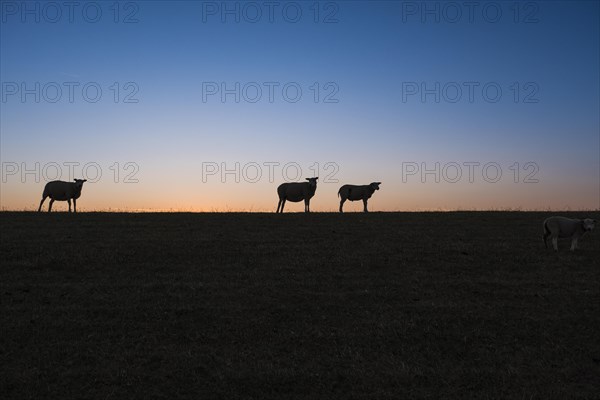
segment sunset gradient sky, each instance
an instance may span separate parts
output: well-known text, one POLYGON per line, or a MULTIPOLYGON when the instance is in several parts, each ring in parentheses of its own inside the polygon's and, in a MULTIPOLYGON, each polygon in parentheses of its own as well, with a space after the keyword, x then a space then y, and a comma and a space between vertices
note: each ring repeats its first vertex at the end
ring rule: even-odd
MULTIPOLYGON (((5 210, 37 209, 46 180, 87 178, 79 204, 79 210, 274 211, 277 205, 276 185, 317 175, 321 178, 310 208, 316 211, 336 211, 338 187, 345 183, 364 184, 381 180, 381 188, 369 203, 372 211, 482 209, 600 209, 600 4, 596 1, 509 2, 455 2, 352 1, 344 2, 84 2, 79 4, 1 1, 0 70, 2 85, 0 120, 0 156, 2 164, 0 207, 5 210)), ((288 211, 303 211, 302 204, 288 204, 288 211)), ((347 210, 362 210, 362 205, 354 202, 347 210)), ((56 204, 56 210, 66 210, 66 203, 56 204)))

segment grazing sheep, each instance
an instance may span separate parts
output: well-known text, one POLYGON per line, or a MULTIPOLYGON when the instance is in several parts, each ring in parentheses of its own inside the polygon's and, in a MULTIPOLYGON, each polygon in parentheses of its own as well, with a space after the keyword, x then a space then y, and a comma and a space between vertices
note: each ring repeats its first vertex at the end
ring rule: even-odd
POLYGON ((314 195, 316 191, 318 176, 313 178, 305 178, 309 182, 288 183, 284 183, 279 186, 277 190, 279 198, 279 201, 276 213, 283 212, 284 207, 286 200, 293 202, 299 202, 304 200, 305 204, 305 212, 310 212, 309 206, 310 204, 310 200, 314 195))
POLYGON ((343 205, 346 200, 355 201, 362 200, 364 205, 364 212, 368 212, 367 205, 368 200, 376 190, 379 190, 379 186, 382 182, 374 182, 368 185, 344 185, 340 188, 337 195, 341 198, 340 203, 339 212, 342 213, 343 211, 343 205))
POLYGON ((543 224, 544 232, 543 236, 545 247, 548 248, 547 243, 547 238, 551 236, 554 250, 558 251, 558 238, 571 238, 572 240, 570 251, 574 251, 577 247, 578 239, 586 233, 594 228, 596 220, 590 219, 586 219, 582 220, 555 216, 546 219, 543 224))
POLYGON ((38 212, 41 211, 42 205, 47 197, 51 198, 49 205, 48 212, 50 212, 54 201, 56 200, 63 201, 67 201, 69 206, 69 212, 71 212, 71 199, 73 200, 74 212, 76 212, 76 199, 80 198, 83 183, 87 181, 86 179, 74 179, 74 182, 57 181, 53 181, 46 184, 43 193, 42 199, 39 206, 38 212))

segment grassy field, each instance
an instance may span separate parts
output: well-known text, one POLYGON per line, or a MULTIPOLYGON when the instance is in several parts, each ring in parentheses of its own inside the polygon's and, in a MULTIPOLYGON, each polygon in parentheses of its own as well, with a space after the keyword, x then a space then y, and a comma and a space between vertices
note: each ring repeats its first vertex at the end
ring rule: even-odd
MULTIPOLYGON (((582 238, 578 252, 568 252, 570 242, 561 240, 559 253, 543 248, 541 222, 549 213, 514 212, 291 214, 202 214, 52 213, 4 212, 0 214, 0 392, 5 399, 406 399, 414 398, 537 399, 600 398, 600 230, 582 238)), ((558 213, 562 215, 600 217, 593 213, 558 213)))

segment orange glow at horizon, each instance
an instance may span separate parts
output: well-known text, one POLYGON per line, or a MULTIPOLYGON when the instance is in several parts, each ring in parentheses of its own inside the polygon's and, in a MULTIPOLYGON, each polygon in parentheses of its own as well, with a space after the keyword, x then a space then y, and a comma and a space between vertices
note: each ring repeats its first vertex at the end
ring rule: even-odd
MULTIPOLYGON (((382 180, 381 189, 373 194, 369 202, 369 211, 441 211, 464 210, 599 210, 597 189, 590 185, 571 184, 555 185, 532 184, 528 185, 476 183, 456 184, 402 183, 382 180), (578 197, 572 197, 569 193, 578 193, 578 197)), ((174 212, 275 212, 278 200, 276 189, 278 184, 263 183, 251 184, 225 184, 219 183, 192 185, 173 185, 166 187, 138 184, 110 184, 100 182, 85 184, 80 198, 77 203, 79 211, 174 212)), ((44 183, 3 183, 0 192, 0 209, 6 211, 37 211, 44 183)), ((336 191, 343 183, 325 183, 318 186, 316 194, 311 200, 311 211, 322 212, 338 212, 339 202, 336 191)), ((344 206, 344 212, 362 212, 362 202, 347 201, 344 206)), ((303 212, 303 202, 296 203, 286 202, 285 212, 303 212)), ((67 211, 67 203, 56 201, 52 211, 67 211)), ((49 199, 43 204, 43 210, 47 210, 49 199)))

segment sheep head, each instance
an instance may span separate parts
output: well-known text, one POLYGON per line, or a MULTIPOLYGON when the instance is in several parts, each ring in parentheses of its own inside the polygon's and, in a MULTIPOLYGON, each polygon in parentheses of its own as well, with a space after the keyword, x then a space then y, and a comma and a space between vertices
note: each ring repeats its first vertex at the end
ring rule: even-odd
POLYGON ((590 231, 594 229, 595 225, 598 222, 595 220, 591 219, 587 218, 589 219, 584 219, 582 222, 582 226, 585 232, 586 231, 590 231))
POLYGON ((311 188, 316 188, 317 184, 318 177, 315 177, 311 178, 306 178, 306 179, 309 183, 311 188))

